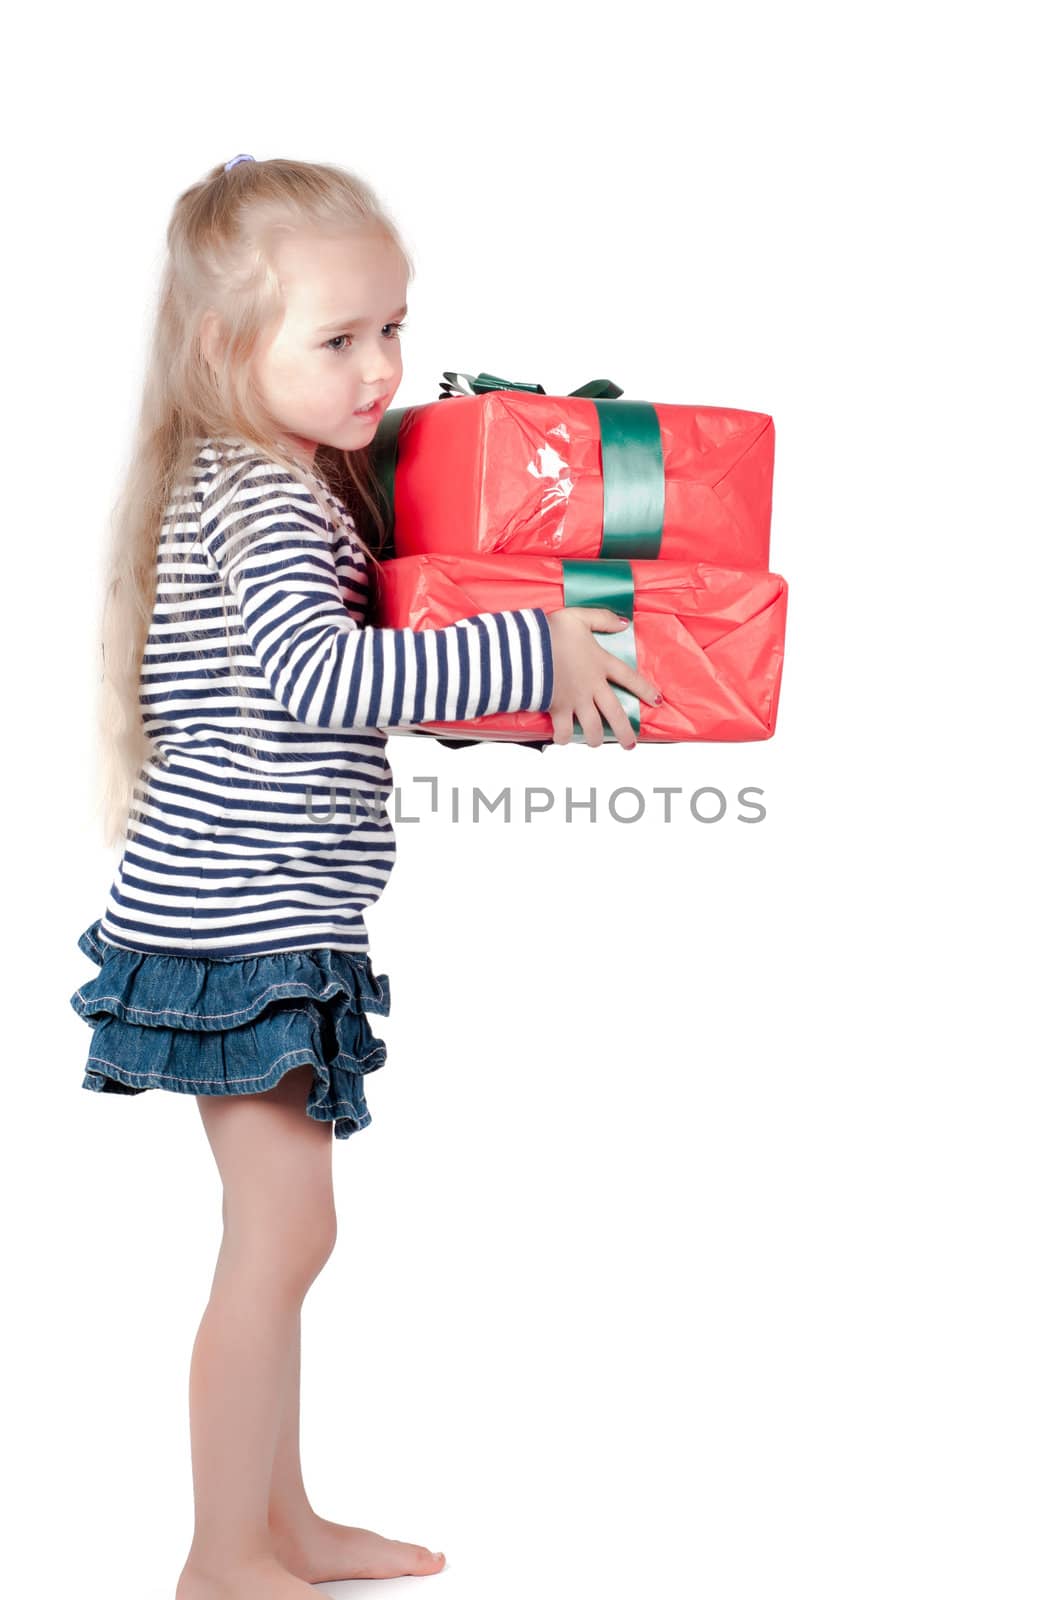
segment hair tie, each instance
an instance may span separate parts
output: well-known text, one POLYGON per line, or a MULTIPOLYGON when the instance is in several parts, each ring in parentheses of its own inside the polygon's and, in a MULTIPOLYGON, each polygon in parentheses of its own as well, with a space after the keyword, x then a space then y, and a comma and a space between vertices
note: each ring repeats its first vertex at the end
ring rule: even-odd
POLYGON ((224 171, 228 171, 236 164, 243 161, 254 161, 255 159, 252 155, 246 154, 240 154, 225 163, 224 171))

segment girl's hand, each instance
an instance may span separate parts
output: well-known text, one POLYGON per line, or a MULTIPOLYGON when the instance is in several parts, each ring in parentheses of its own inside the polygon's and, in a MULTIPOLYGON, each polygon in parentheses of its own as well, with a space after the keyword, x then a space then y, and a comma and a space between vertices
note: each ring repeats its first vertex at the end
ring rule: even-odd
POLYGON ((655 684, 612 654, 594 639, 593 631, 618 631, 632 623, 606 607, 564 607, 547 615, 553 648, 554 694, 549 710, 553 723, 555 744, 566 744, 573 739, 573 711, 578 716, 586 745, 599 746, 604 742, 601 714, 605 715, 620 745, 631 750, 637 741, 629 719, 610 684, 609 679, 651 704, 661 698, 655 684))

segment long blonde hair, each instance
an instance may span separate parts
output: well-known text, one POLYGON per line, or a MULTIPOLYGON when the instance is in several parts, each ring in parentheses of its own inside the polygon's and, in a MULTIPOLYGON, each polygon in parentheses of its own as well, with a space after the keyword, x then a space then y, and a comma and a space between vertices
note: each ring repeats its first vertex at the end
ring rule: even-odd
MULTIPOLYGON (((353 452, 319 448, 313 470, 279 441, 254 381, 250 363, 260 341, 279 325, 285 311, 282 290, 272 259, 272 245, 283 233, 298 230, 387 236, 413 275, 413 265, 393 222, 367 183, 334 165, 273 159, 218 166, 178 198, 167 229, 167 249, 131 459, 111 514, 100 641, 98 802, 106 845, 119 842, 129 819, 142 814, 136 791, 138 774, 153 750, 140 705, 142 661, 155 605, 159 544, 167 509, 188 479, 203 439, 236 438, 293 474, 308 488, 326 520, 336 519, 322 492, 322 482, 350 511, 356 503, 373 522, 378 548, 384 537, 380 487, 367 449, 353 452), (217 342, 208 363, 200 338, 206 312, 216 314, 217 342)), ((377 552, 357 538, 369 562, 376 562, 377 552)))

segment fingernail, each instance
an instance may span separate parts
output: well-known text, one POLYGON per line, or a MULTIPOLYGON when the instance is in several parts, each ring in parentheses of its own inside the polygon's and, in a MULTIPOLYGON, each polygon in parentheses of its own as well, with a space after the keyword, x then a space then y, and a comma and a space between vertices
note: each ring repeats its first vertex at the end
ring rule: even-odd
POLYGON ((663 697, 659 691, 654 698, 653 704, 657 705, 661 704, 663 697))

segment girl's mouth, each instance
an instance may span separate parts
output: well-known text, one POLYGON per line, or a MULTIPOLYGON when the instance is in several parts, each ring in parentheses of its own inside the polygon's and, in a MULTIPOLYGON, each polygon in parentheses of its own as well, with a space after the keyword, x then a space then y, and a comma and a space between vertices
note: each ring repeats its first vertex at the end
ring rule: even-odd
POLYGON ((384 399, 382 398, 368 407, 355 411, 352 415, 366 422, 375 422, 380 420, 384 410, 384 399))

